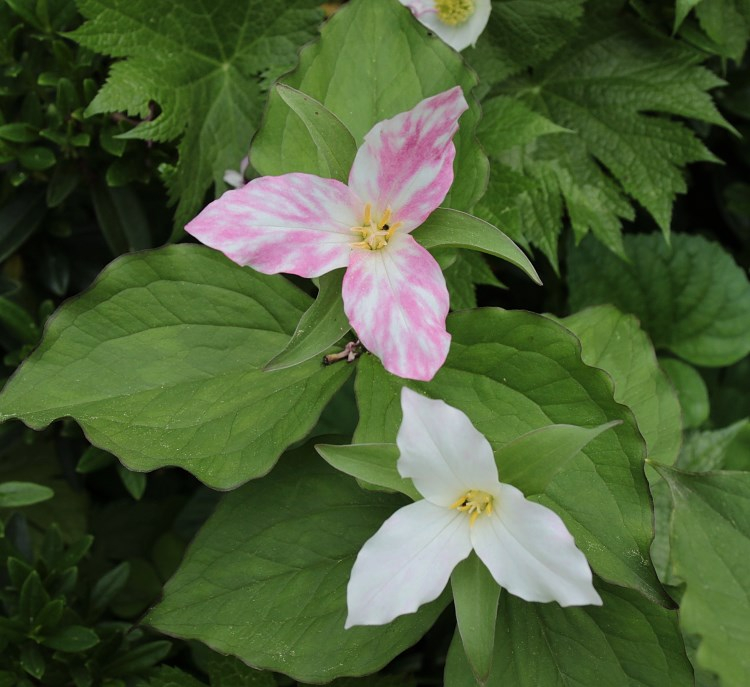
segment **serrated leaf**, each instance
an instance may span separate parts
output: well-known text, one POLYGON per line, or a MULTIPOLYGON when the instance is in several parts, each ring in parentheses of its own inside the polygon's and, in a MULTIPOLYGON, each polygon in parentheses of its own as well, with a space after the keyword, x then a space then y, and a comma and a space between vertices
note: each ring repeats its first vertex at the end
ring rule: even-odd
MULTIPOLYGON (((562 608, 555 604, 528 603, 509 594, 502 594, 497 620, 492 671, 486 683, 487 687, 566 687, 570 685, 609 687, 694 687, 693 671, 687 658, 678 627, 676 613, 656 606, 632 591, 609 585, 597 585, 604 603, 602 607, 590 606, 562 608)), ((477 687, 456 634, 449 651, 446 666, 445 687, 477 687)))
POLYGON ((520 248, 505 234, 498 228, 479 218, 466 213, 444 208, 437 208, 413 234, 416 241, 429 250, 442 247, 465 248, 489 254, 507 261, 523 270, 532 280, 541 286, 541 280, 532 264, 520 248))
MULTIPOLYGON (((463 88, 471 109, 461 117, 459 131, 454 138, 457 150, 454 166, 455 181, 443 205, 469 210, 485 189, 488 166, 486 157, 476 143, 473 130, 479 118, 479 105, 469 96, 477 78, 468 70, 458 54, 414 20, 409 10, 396 0, 352 0, 337 10, 322 29, 321 39, 301 50, 299 67, 282 79, 282 83, 299 90, 316 99, 337 116, 350 131, 359 146, 367 132, 377 123, 413 107, 422 99, 458 85, 463 88)), ((321 173, 316 146, 302 121, 291 111, 278 94, 272 90, 262 124, 253 142, 250 157, 252 165, 263 175, 274 175, 292 172, 321 173)))
MULTIPOLYGON (((621 419, 623 423, 601 434, 580 452, 565 469, 558 472, 543 494, 533 499, 559 512, 595 572, 607 580, 636 589, 657 602, 667 603, 647 555, 652 537, 651 501, 643 472, 644 444, 631 412, 613 399, 612 382, 602 371, 586 366, 580 358, 580 343, 571 333, 550 319, 524 312, 503 311, 495 308, 453 313, 448 317, 448 329, 453 338, 448 359, 433 380, 426 384, 408 383, 414 388, 434 398, 441 399, 465 412, 479 431, 487 437, 495 452, 524 433, 555 423, 591 427, 621 419)), ((394 442, 401 419, 400 391, 405 381, 386 373, 378 361, 367 354, 358 360, 355 390, 361 419, 354 436, 354 443, 394 442)))
POLYGON ((319 277, 319 291, 315 300, 307 311, 302 315, 295 331, 285 348, 268 362, 264 369, 268 371, 282 369, 302 363, 321 354, 342 338, 351 328, 343 308, 342 285, 344 270, 335 270, 319 277))
POLYGON ((625 314, 610 306, 599 306, 584 310, 560 321, 578 337, 582 346, 581 357, 586 364, 605 370, 614 379, 614 399, 628 406, 634 414, 640 431, 646 441, 649 458, 668 464, 674 463, 679 452, 681 441, 681 417, 679 403, 665 375, 659 368, 652 344, 634 316, 625 314))
POLYGON ((316 0, 249 0, 240 7, 232 0, 218 0, 207 5, 200 0, 186 0, 176 3, 166 0, 81 0, 77 6, 89 21, 70 35, 82 45, 109 56, 128 58, 113 65, 108 80, 87 110, 87 114, 121 111, 143 118, 151 118, 150 101, 157 103, 162 113, 129 132, 127 137, 165 141, 181 138, 176 172, 170 181, 170 197, 177 202, 176 225, 181 227, 200 207, 204 194, 212 182, 217 194, 226 188, 222 180, 225 170, 236 168, 248 148, 262 105, 262 86, 258 75, 270 70, 282 71, 292 66, 297 48, 311 38, 321 17, 316 0))
POLYGON ((729 126, 717 111, 706 91, 723 83, 709 71, 699 66, 702 57, 692 50, 652 32, 641 22, 631 22, 621 15, 602 20, 591 5, 588 18, 575 38, 559 53, 527 77, 520 77, 503 89, 506 96, 513 97, 557 125, 576 133, 548 135, 494 156, 502 174, 505 169, 521 174, 534 182, 534 189, 510 199, 487 193, 476 211, 489 219, 513 205, 521 212, 524 235, 556 264, 557 246, 565 209, 578 240, 590 231, 614 252, 621 252, 621 221, 634 218, 633 200, 647 209, 665 233, 669 232, 672 204, 676 194, 686 192, 683 169, 690 162, 715 159, 688 127, 660 115, 665 114, 697 119, 722 126, 729 126))
POLYGON ((198 639, 220 652, 233 654, 252 666, 283 672, 301 681, 326 682, 340 675, 360 675, 376 671, 420 638, 435 620, 448 601, 444 596, 414 613, 400 617, 386 627, 357 627, 345 630, 346 588, 352 564, 361 546, 405 500, 403 496, 361 490, 352 479, 331 469, 308 448, 286 456, 272 473, 225 496, 190 547, 180 569, 165 587, 163 600, 149 614, 145 621, 166 634, 198 639))
POLYGON ((659 234, 628 235, 624 242, 629 262, 624 262, 589 239, 570 253, 568 279, 571 307, 574 311, 589 305, 611 303, 622 311, 636 315, 657 349, 667 349, 691 363, 708 366, 723 366, 738 361, 750 352, 750 284, 745 274, 719 244, 697 236, 675 234, 668 245, 659 234))
POLYGON ((660 474, 668 482, 674 507, 670 530, 672 574, 686 584, 680 607, 681 624, 684 632, 701 637, 696 657, 700 666, 719 675, 723 687, 745 687, 750 669, 750 655, 745 649, 750 643, 750 473, 724 472, 692 474, 661 466, 655 466, 660 474))
POLYGON ((242 268, 215 252, 201 246, 180 245, 121 258, 106 269, 92 289, 68 303, 52 318, 43 342, 0 393, 0 418, 18 417, 37 429, 64 415, 75 418, 94 444, 117 455, 127 467, 142 472, 172 464, 185 468, 213 487, 229 489, 267 472, 287 446, 303 438, 312 428, 326 403, 353 370, 349 365, 322 366, 320 360, 266 373, 261 368, 274 353, 283 348, 310 299, 280 276, 267 276, 242 268))

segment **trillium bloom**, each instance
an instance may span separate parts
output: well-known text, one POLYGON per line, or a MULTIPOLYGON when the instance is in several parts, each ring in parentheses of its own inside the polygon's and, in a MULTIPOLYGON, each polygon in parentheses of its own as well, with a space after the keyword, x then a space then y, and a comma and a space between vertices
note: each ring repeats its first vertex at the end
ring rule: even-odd
POLYGON ((416 19, 456 50, 460 51, 475 44, 488 22, 491 10, 491 0, 398 0, 404 5, 410 8, 416 19))
POLYGON ((401 398, 403 418, 396 440, 401 454, 397 466, 402 477, 411 479, 424 498, 396 511, 364 545, 354 563, 347 591, 348 615, 345 626, 385 624, 440 596, 455 566, 474 550, 500 586, 524 600, 542 602, 557 601, 562 607, 603 603, 592 585, 592 575, 584 554, 579 550, 560 517, 550 509, 526 499, 517 488, 500 482, 490 443, 476 429, 465 414, 439 400, 428 399, 404 387, 401 398))
POLYGON ((347 184, 299 172, 258 178, 214 201, 186 226, 186 231, 241 265, 248 265, 263 273, 288 273, 314 278, 337 268, 348 267, 343 282, 344 309, 363 346, 380 357, 386 370, 403 377, 429 381, 445 361, 451 339, 444 326, 450 302, 443 274, 433 257, 409 235, 442 203, 452 183, 455 148, 452 139, 458 128, 458 119, 468 106, 459 86, 422 101, 414 108, 373 126, 356 154, 347 184))

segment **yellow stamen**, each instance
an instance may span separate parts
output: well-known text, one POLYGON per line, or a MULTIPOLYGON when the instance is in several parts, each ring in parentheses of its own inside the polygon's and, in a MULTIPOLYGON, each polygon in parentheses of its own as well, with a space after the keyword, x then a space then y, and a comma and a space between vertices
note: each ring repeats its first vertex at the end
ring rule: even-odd
POLYGON ((469 490, 450 506, 450 508, 465 512, 470 516, 470 526, 473 526, 480 514, 491 515, 493 508, 493 503, 494 497, 489 493, 479 490, 469 490))
POLYGON ((381 218, 377 222, 373 220, 371 203, 367 203, 364 208, 363 219, 362 225, 357 227, 351 227, 351 231, 360 235, 363 240, 350 244, 352 248, 359 248, 371 250, 376 250, 381 249, 387 246, 389 240, 397 229, 403 224, 400 222, 390 223, 392 212, 390 207, 386 208, 381 218))
POLYGON ((475 11, 475 4, 474 0, 436 0, 435 5, 439 19, 444 23, 448 25, 455 26, 466 22, 475 11))

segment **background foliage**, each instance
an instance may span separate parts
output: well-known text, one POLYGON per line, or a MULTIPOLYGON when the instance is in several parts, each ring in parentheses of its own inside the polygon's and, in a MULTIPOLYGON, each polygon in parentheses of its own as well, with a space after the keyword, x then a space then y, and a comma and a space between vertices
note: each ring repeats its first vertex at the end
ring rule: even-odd
POLYGON ((323 369, 315 356, 348 333, 332 296, 339 274, 314 285, 243 271, 208 249, 185 244, 182 225, 225 188, 224 173, 251 158, 246 177, 297 171, 340 175, 352 141, 323 153, 294 90, 274 87, 274 80, 310 95, 351 130, 355 144, 374 123, 458 82, 474 96, 457 140, 456 182, 445 205, 489 220, 527 249, 545 284, 540 288, 485 244, 485 256, 453 244, 429 245, 443 265, 451 294, 453 351, 428 391, 467 412, 500 455, 517 437, 550 425, 620 425, 594 438, 533 495, 559 512, 591 562, 605 607, 573 609, 527 604, 502 593, 487 685, 687 685, 740 687, 748 682, 750 579, 750 427, 750 175, 750 78, 744 53, 750 32, 750 6, 743 0, 494 0, 490 24, 478 42, 460 56, 422 28, 396 0, 353 0, 344 7, 316 0, 172 1, 160 0, 2 0, 0 11, 0 335, 3 380, 29 359, 0 396, 0 647, 0 685, 284 686, 333 680, 336 686, 476 685, 471 655, 453 621, 449 593, 386 630, 343 630, 343 594, 351 561, 367 536, 408 496, 361 489, 342 470, 376 487, 380 483, 343 451, 331 468, 303 441, 392 443, 400 420, 396 380, 372 357, 323 369), (276 359, 310 304, 325 328, 276 359))

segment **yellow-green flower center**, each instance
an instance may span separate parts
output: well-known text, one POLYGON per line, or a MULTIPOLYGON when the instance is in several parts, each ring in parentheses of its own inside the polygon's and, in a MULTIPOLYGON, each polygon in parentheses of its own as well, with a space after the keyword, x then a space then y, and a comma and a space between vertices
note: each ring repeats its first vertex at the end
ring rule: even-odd
POLYGON ((440 20, 445 24, 453 26, 466 22, 475 10, 475 4, 474 0, 436 0, 435 6, 440 20))
POLYGON ((470 524, 472 527, 480 514, 491 515, 493 507, 494 497, 489 493, 479 490, 469 490, 449 507, 467 513, 470 517, 470 524))
POLYGON ((360 235, 363 240, 350 244, 354 248, 361 248, 371 250, 378 250, 387 246, 388 241, 396 230, 403 223, 399 222, 391 223, 391 209, 387 208, 379 220, 374 219, 372 215, 372 207, 370 203, 366 203, 364 210, 364 215, 362 225, 357 227, 352 227, 351 231, 360 235))

